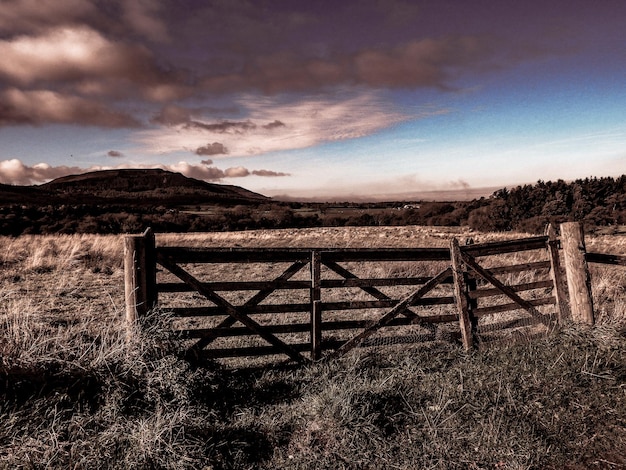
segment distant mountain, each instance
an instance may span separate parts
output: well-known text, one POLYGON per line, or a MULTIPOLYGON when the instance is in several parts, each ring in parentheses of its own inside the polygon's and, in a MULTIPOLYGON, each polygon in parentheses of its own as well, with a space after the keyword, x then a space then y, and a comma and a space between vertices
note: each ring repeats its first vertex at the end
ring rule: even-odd
POLYGON ((214 184, 187 177, 181 174, 159 169, 117 169, 98 171, 61 177, 39 186, 40 189, 68 202, 87 203, 127 203, 144 205, 149 203, 174 204, 224 203, 249 203, 266 201, 270 198, 237 186, 214 184))

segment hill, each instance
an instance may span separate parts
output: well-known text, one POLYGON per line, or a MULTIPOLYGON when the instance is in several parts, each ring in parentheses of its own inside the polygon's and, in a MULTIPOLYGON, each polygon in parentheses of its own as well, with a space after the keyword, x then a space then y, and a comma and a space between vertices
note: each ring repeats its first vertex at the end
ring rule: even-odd
POLYGON ((29 186, 18 186, 3 184, 0 183, 0 203, 17 204, 39 203, 47 194, 46 192, 38 188, 29 186))
POLYGON ((186 204, 209 203, 241 203, 267 201, 267 197, 237 186, 213 184, 176 173, 159 169, 117 169, 98 171, 58 178, 40 186, 40 188, 57 196, 75 203, 99 202, 131 203, 140 205, 154 203, 186 204))

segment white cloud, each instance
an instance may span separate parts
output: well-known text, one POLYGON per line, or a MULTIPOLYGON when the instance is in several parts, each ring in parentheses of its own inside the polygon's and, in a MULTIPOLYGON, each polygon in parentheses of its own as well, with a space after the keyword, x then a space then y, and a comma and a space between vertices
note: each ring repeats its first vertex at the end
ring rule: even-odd
POLYGON ((98 102, 74 96, 70 96, 47 90, 22 91, 14 87, 4 91, 0 91, 0 125, 36 125, 54 123, 89 125, 112 128, 127 127, 139 127, 139 123, 135 118, 125 113, 113 110, 98 102))
POLYGON ((83 26, 64 26, 48 30, 36 35, 21 35, 10 39, 0 40, 0 79, 4 78, 8 82, 21 87, 33 87, 43 84, 47 86, 60 85, 67 89, 84 94, 117 97, 133 94, 138 90, 143 98, 153 101, 169 101, 186 95, 190 92, 187 86, 179 84, 176 74, 161 68, 153 53, 142 45, 111 40, 92 28, 83 26))
POLYGON ((323 142, 351 139, 366 136, 411 118, 395 109, 374 93, 370 92, 342 100, 335 100, 328 98, 306 99, 289 104, 282 103, 270 97, 241 99, 237 104, 246 115, 237 121, 205 121, 201 119, 187 120, 183 122, 169 121, 171 125, 156 129, 141 131, 135 134, 135 139, 142 146, 141 151, 154 154, 184 151, 194 152, 209 142, 217 141, 228 150, 228 156, 243 156, 310 147, 323 142), (224 132, 226 124, 232 127, 239 123, 246 123, 236 128, 237 132, 224 132))
POLYGON ((124 50, 109 42, 99 33, 87 27, 61 27, 38 36, 19 36, 10 40, 0 41, 0 55, 4 58, 0 64, 0 73, 19 83, 30 84, 39 80, 57 80, 75 78, 86 76, 118 74, 130 64, 130 58, 124 50))
POLYGON ((40 163, 30 166, 17 159, 0 160, 0 183, 6 184, 25 185, 40 184, 56 178, 73 174, 80 174, 93 171, 113 169, 142 168, 147 169, 156 168, 179 173, 192 178, 208 181, 220 181, 225 178, 240 178, 252 175, 265 177, 288 176, 288 174, 266 170, 249 170, 243 167, 235 167, 222 170, 213 166, 208 166, 213 162, 209 161, 199 164, 193 164, 183 161, 171 165, 159 164, 135 165, 123 164, 112 166, 93 166, 88 168, 61 166, 52 166, 46 163, 40 163))
POLYGON ((18 159, 11 159, 9 160, 0 161, 0 183, 9 184, 27 185, 44 182, 55 178, 71 174, 80 173, 85 171, 78 167, 72 167, 64 166, 52 167, 45 163, 41 163, 30 166, 26 165, 18 159))

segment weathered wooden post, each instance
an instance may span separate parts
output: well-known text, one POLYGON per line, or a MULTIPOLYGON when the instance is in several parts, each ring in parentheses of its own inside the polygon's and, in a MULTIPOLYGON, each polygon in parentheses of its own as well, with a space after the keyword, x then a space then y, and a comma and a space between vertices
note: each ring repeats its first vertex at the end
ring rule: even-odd
POLYGON ((576 322, 590 325, 594 325, 594 317, 590 275, 585 257, 586 251, 583 229, 581 224, 577 222, 568 222, 560 225, 561 239, 561 245, 562 243, 572 318, 576 322))
POLYGON ((471 350, 474 346, 473 336, 474 336, 466 291, 465 273, 463 268, 464 264, 461 254, 459 243, 457 239, 453 238, 450 243, 450 251, 457 309, 459 314, 459 319, 462 341, 466 350, 471 350))
POLYGON ((322 324, 321 282, 321 253, 315 249, 311 255, 311 306, 311 359, 314 361, 321 358, 322 324))
MULTIPOLYGON (((477 288, 477 278, 474 276, 470 276, 468 272, 466 279, 466 289, 468 301, 468 307, 469 317, 471 324, 471 329, 473 337, 473 341, 476 342, 478 338, 477 339, 478 329, 478 319, 473 313, 478 307, 478 298, 474 295, 477 288)), ((473 237, 466 240, 466 246, 473 245, 474 243, 473 237)))
POLYGON ((548 238, 548 243, 547 248, 551 264, 551 276, 553 283, 557 309, 558 321, 560 323, 564 322, 570 315, 567 303, 567 297, 565 284, 562 273, 560 260, 559 245, 559 241, 557 237, 556 230, 552 224, 549 224, 546 231, 548 238))
POLYGON ((126 319, 129 325, 134 325, 138 319, 145 315, 155 306, 157 301, 156 276, 155 236, 152 231, 149 227, 142 236, 125 236, 124 241, 125 296, 126 304, 126 319))

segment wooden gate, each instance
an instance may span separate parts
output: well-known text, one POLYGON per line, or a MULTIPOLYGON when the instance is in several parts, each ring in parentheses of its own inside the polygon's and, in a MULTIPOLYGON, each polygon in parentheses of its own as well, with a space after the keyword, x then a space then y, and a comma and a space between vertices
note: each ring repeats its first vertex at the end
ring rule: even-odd
POLYGON ((134 284, 126 290, 136 295, 126 305, 134 307, 128 317, 147 311, 157 305, 175 318, 175 328, 190 341, 189 353, 213 358, 278 354, 299 362, 339 356, 358 346, 376 346, 460 338, 467 349, 486 342, 495 333, 552 326, 560 315, 563 304, 556 240, 547 236, 500 242, 462 246, 453 238, 449 248, 379 249, 229 248, 194 248, 155 246, 154 237, 148 232, 142 237, 127 237, 127 260, 140 265, 126 270, 127 276, 134 284), (492 262, 511 254, 518 257, 523 253, 533 253, 529 260, 498 266, 492 262), (140 249, 140 254, 129 255, 130 251, 140 249), (156 264, 163 268, 157 276, 156 264))
POLYGON ((564 282, 559 260, 558 241, 552 232, 546 236, 460 247, 455 239, 451 244, 451 262, 455 280, 457 307, 462 338, 466 348, 487 344, 491 341, 508 341, 513 336, 541 334, 549 332, 561 321, 568 316, 564 282))

